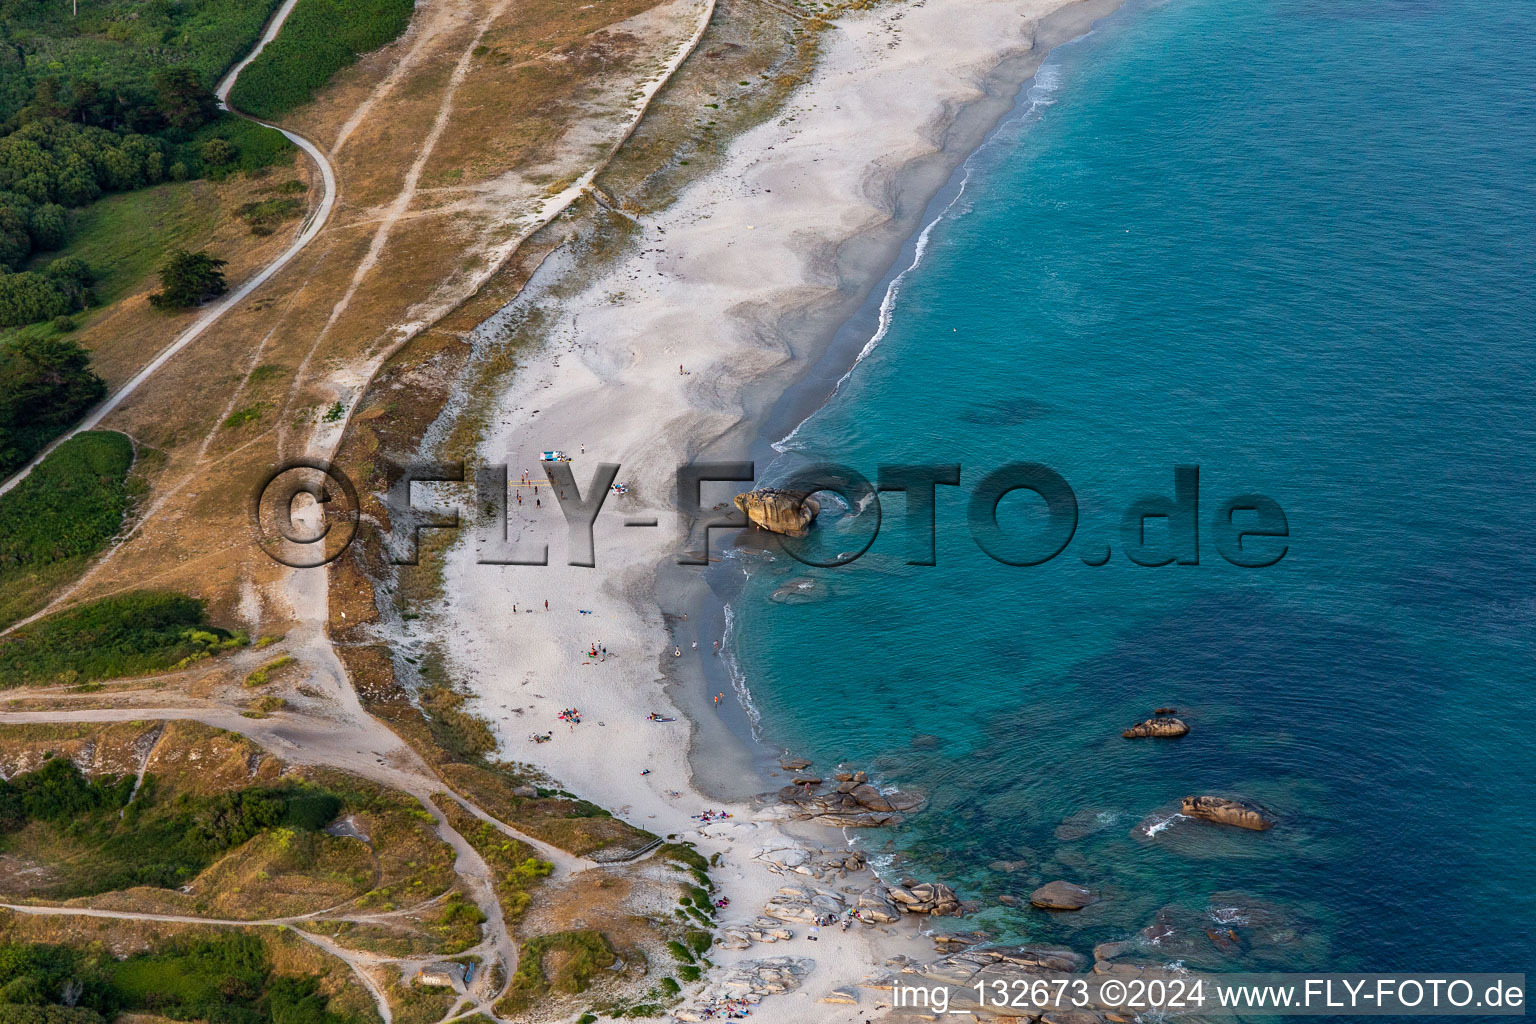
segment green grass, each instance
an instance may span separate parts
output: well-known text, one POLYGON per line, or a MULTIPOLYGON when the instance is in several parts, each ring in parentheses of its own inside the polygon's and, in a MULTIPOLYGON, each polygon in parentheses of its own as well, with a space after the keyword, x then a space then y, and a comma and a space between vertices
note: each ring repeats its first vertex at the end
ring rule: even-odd
POLYGON ((119 531, 133 500, 128 478, 134 455, 131 440, 118 432, 92 431, 68 440, 46 458, 26 479, 0 498, 0 625, 6 625, 36 610, 61 583, 74 577, 119 531))
POLYGON ((257 403, 250 406, 244 407, 231 413, 222 423, 223 429, 235 429, 244 425, 258 421, 266 403, 257 403))
POLYGON ((600 932, 588 929, 542 935, 524 942, 519 950, 517 967, 506 996, 494 1007, 500 1015, 515 1014, 528 1009, 549 993, 575 995, 585 991, 594 977, 614 963, 614 951, 600 932), (544 968, 544 956, 553 950, 565 954, 553 976, 547 975, 544 968))
POLYGON ((252 173, 266 167, 291 160, 297 149, 281 132, 240 117, 224 114, 218 119, 200 128, 188 145, 182 148, 181 159, 188 163, 189 174, 206 176, 217 181, 235 172, 252 173), (235 146, 238 155, 233 162, 218 168, 203 166, 199 155, 203 144, 213 138, 221 138, 235 146))
POLYGON ((273 119, 311 100, 335 72, 352 64, 359 55, 379 48, 396 39, 407 27, 413 8, 413 0, 299 0, 278 36, 239 76, 230 95, 231 106, 255 116, 273 119))
POLYGON ((32 685, 72 684, 164 671, 242 643, 241 638, 208 626, 202 602, 182 594, 148 591, 136 591, 103 599, 46 617, 0 639, 0 689, 32 685))
POLYGON ((54 899, 69 899, 140 886, 171 888, 189 881, 221 855, 273 830, 287 830, 283 858, 293 860, 292 868, 303 868, 313 846, 300 837, 314 834, 337 815, 344 804, 342 796, 315 787, 251 788, 208 795, 163 794, 155 777, 149 775, 132 804, 133 776, 85 778, 70 760, 55 757, 36 770, 0 782, 0 850, 20 849, 51 864, 47 894, 54 899))
MULTIPOLYGON (((175 248, 199 249, 217 225, 220 206, 212 200, 207 183, 189 180, 109 195, 75 212, 74 227, 64 248, 56 253, 39 253, 27 267, 38 271, 58 257, 82 258, 97 276, 92 288, 98 306, 110 305, 150 279, 166 253, 175 248)), ((294 147, 279 133, 240 118, 229 118, 202 128, 187 148, 194 148, 213 136, 228 138, 241 152, 236 162, 215 172, 221 177, 235 171, 248 171, 293 159, 294 147)), ((52 323, 45 322, 14 330, 58 334, 52 323)), ((287 181, 277 188, 286 191, 287 181)))
POLYGON ((218 219, 218 204, 209 201, 207 184, 180 182, 108 196, 77 212, 75 230, 61 255, 81 258, 99 275, 93 289, 99 304, 106 305, 118 300, 154 273, 163 256, 170 248, 185 247, 210 234, 218 219))
POLYGON ((0 943, 0 992, 30 1004, 13 1008, 34 1011, 28 1015, 11 1014, 0 1018, 8 1024, 84 1024, 125 1011, 146 1012, 173 1019, 235 1024, 351 1024, 355 1017, 334 1013, 316 978, 300 978, 276 974, 266 942, 258 935, 246 932, 178 937, 151 952, 141 952, 120 961, 98 944, 89 948, 18 942, 0 943), (66 1012, 56 1001, 67 997, 79 1006, 66 1012))

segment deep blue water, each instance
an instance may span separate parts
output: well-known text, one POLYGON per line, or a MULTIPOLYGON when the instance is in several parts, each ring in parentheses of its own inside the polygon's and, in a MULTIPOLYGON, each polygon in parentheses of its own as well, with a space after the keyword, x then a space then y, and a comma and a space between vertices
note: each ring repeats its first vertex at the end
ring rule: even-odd
MULTIPOLYGON (((950 880, 987 905, 981 922, 1001 937, 1064 941, 1078 948, 1138 933, 1160 913, 1186 935, 1161 951, 1210 964, 1381 970, 1532 969, 1536 907, 1536 589, 1536 5, 1526 0, 1171 0, 1133 5, 1052 57, 1013 117, 970 163, 963 192, 894 296, 888 333, 787 445, 779 473, 803 457, 837 459, 873 477, 882 462, 960 462, 963 486, 939 489, 936 567, 907 566, 901 496, 887 495, 882 532, 867 556, 846 569, 811 570, 782 555, 751 557, 730 643, 771 741, 818 758, 873 766, 886 781, 928 792, 933 805, 898 831, 864 838, 902 858, 893 870, 950 880), (1081 508, 1076 536, 1046 565, 1010 568, 981 554, 966 528, 966 501, 983 474, 1012 460, 1045 463, 1070 482, 1081 508), (1172 494, 1175 464, 1200 465, 1200 564, 1144 568, 1125 557, 1120 513, 1143 494, 1172 494), (1235 568, 1218 555, 1209 521, 1221 500, 1254 491, 1275 499, 1290 524, 1285 558, 1270 568, 1235 568), (1145 833, 1196 791, 1248 796, 1274 809, 1281 825, 1257 834, 1176 820, 1152 837, 1145 833), (1007 909, 995 899, 1059 876, 1103 889, 1105 902, 1076 916, 1007 909), (1216 907, 1270 904, 1270 920, 1250 910, 1243 954, 1221 954, 1202 933, 1216 907), (1181 741, 1122 741, 1119 731, 1167 702, 1185 710, 1194 731, 1181 741), (811 601, 774 599, 786 582, 815 579, 811 601), (1083 561, 1108 543, 1114 554, 1102 568, 1083 561), (987 866, 1002 859, 1028 862, 1012 874, 987 866)), ((853 549, 874 517, 831 508, 821 549, 853 549)), ((1026 494, 1001 504, 1003 524, 1027 532, 1044 522, 1026 494)))

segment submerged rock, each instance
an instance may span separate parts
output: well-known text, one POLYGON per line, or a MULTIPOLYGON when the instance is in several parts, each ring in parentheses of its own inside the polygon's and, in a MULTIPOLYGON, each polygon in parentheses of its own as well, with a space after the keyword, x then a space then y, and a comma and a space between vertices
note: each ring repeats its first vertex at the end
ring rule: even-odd
POLYGON ((1155 717, 1141 722, 1123 731, 1122 736, 1127 739, 1155 737, 1160 738, 1175 738, 1189 734, 1189 726, 1181 719, 1170 717, 1155 717))
POLYGON ((1274 820, 1259 806, 1250 801, 1208 796, 1188 796, 1183 798, 1181 811, 1185 815, 1223 824, 1260 831, 1269 829, 1275 824, 1274 820))
POLYGON ((1086 808, 1075 812, 1060 823, 1053 832, 1056 838, 1064 842, 1074 841, 1103 830, 1113 824, 1117 818, 1116 812, 1086 808))
POLYGON ((808 534, 811 523, 820 510, 819 504, 806 493, 765 488, 736 495, 734 503, 754 525, 771 532, 793 537, 803 537, 808 534))
POLYGON ((829 596, 826 587, 814 579, 806 578, 798 578, 790 581, 775 589, 770 596, 770 600, 782 604, 802 604, 822 600, 829 596))
POLYGON ((1030 900, 1033 905, 1042 909, 1068 911, 1077 911, 1097 901, 1092 891, 1084 887, 1062 880, 1056 880, 1040 887, 1031 894, 1030 900))

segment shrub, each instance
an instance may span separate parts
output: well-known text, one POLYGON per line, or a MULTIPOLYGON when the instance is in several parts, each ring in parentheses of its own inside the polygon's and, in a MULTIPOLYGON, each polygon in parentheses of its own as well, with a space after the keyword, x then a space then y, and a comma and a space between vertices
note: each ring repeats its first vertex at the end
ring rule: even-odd
POLYGON ((30 571, 57 561, 97 552, 118 532, 131 501, 125 484, 134 456, 132 443, 124 434, 94 430, 70 439, 49 455, 30 475, 9 492, 0 496, 0 580, 20 568, 30 571))
POLYGON ((614 962, 615 954, 602 934, 594 930, 582 930, 542 935, 525 942, 519 950, 518 962, 506 996, 495 1008, 499 1014, 515 1014, 530 1007, 541 997, 551 991, 571 995, 585 991, 595 976, 614 962), (547 975, 544 968, 545 955, 553 950, 563 954, 553 978, 547 975))
POLYGON ((17 829, 30 820, 56 822, 76 819, 102 809, 116 810, 126 805, 133 789, 134 779, 131 775, 98 777, 88 781, 74 763, 66 758, 52 758, 34 771, 20 774, 11 780, 0 780, 0 832, 17 829))
POLYGON ((215 167, 222 167, 234 161, 239 155, 235 146, 226 139, 219 137, 215 137, 206 141, 202 146, 200 153, 201 159, 205 164, 215 167))
POLYGON ((305 207, 302 200, 289 196, 245 204, 237 212, 247 224, 254 235, 271 235, 282 222, 301 216, 305 207))
POLYGON ((309 101, 335 72, 352 64, 358 56, 390 43, 404 31, 413 10, 413 0, 299 0, 278 37, 241 73, 230 93, 230 103, 236 108, 258 117, 273 118, 309 101))
POLYGON ((182 249, 176 249, 169 254, 160 267, 161 291, 150 295, 149 301, 158 308, 186 308, 197 305, 207 299, 224 293, 227 289, 223 268, 227 261, 212 256, 205 249, 195 253, 182 249))
MULTIPOLYGON (((0 473, 8 474, 28 460, 67 425, 106 395, 106 385, 89 367, 89 354, 75 341, 64 338, 19 337, 0 347, 0 473)), ((0 285, 9 279, 0 276, 0 285)))
POLYGON ((55 203, 46 203, 35 208, 30 216, 28 228, 32 248, 40 250, 54 250, 62 247, 66 241, 68 228, 68 214, 63 207, 55 203))
POLYGON ((71 310, 70 300, 55 282, 43 274, 27 271, 0 275, 0 326, 19 326, 65 315, 71 310))
POLYGON ((230 633, 208 629, 202 601, 181 594, 138 590, 102 599, 51 615, 14 632, 0 642, 0 689, 24 685, 48 685, 59 681, 82 682, 162 671, 211 648, 205 637, 219 644, 229 641, 230 633))

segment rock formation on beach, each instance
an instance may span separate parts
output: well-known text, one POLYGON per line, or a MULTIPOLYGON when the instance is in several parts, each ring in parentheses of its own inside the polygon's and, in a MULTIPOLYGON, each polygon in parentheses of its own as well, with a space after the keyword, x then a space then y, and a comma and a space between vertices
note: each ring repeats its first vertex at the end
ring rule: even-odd
POLYGON ((1271 828, 1275 823, 1266 811, 1250 801, 1211 796, 1187 796, 1182 799, 1182 814, 1222 824, 1261 831, 1271 828))
POLYGON ((1179 718, 1169 717, 1155 717, 1143 721, 1123 731, 1122 736, 1128 739, 1153 737, 1166 738, 1180 737, 1189 733, 1189 726, 1179 718))
POLYGON ((936 916, 961 916, 964 912, 961 902, 953 889, 941 883, 919 883, 912 879, 903 879, 902 884, 889 887, 878 885, 865 894, 877 898, 883 894, 876 891, 884 889, 883 897, 901 914, 928 914, 936 916))
POLYGON ((805 781, 795 781, 779 790, 780 801, 788 809, 791 816, 801 820, 812 820, 834 826, 875 827, 899 824, 904 818, 904 813, 920 809, 927 801, 916 793, 898 791, 882 791, 870 783, 866 773, 839 771, 832 776, 833 782, 829 789, 816 776, 800 776, 805 781))
POLYGON ((771 532, 793 537, 803 537, 807 535, 812 522, 819 511, 819 503, 805 493, 766 488, 736 495, 734 503, 754 525, 771 532))

